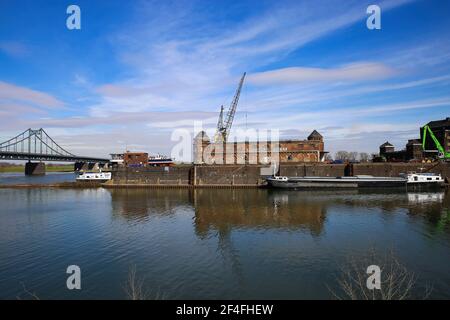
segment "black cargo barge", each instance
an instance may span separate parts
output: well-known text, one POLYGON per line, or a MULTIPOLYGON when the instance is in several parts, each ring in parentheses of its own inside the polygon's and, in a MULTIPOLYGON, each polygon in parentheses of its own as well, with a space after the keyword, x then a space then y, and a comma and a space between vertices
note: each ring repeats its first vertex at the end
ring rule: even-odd
POLYGON ((392 177, 355 176, 350 177, 276 177, 266 178, 267 182, 270 187, 279 188, 301 189, 310 188, 399 188, 403 187, 406 188, 407 184, 407 179, 400 177, 396 178, 392 177))

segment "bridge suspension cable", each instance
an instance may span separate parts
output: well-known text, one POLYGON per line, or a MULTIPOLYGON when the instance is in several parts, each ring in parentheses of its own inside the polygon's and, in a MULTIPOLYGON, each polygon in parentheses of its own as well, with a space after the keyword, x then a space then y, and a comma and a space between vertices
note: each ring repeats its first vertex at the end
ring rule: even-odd
POLYGON ((11 152, 18 153, 39 155, 56 156, 64 156, 75 157, 75 155, 69 152, 60 146, 41 128, 37 130, 34 130, 30 128, 18 135, 4 142, 0 143, 0 152, 11 152))

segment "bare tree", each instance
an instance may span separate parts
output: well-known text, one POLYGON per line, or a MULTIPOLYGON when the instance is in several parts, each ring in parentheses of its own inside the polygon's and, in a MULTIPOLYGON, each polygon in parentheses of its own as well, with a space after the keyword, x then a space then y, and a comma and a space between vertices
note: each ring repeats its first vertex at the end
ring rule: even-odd
POLYGON ((352 161, 356 161, 358 157, 358 153, 356 152, 349 152, 348 155, 349 160, 352 161))
POLYGON ((369 154, 364 152, 360 152, 362 153, 359 153, 359 160, 362 162, 368 162, 369 160, 369 154))
POLYGON ((130 269, 125 287, 125 291, 129 300, 145 300, 156 299, 154 300, 164 299, 164 296, 158 292, 154 295, 150 292, 145 289, 145 279, 137 276, 136 267, 134 264, 130 269))
MULTIPOLYGON (((35 300, 40 300, 40 298, 36 295, 37 294, 28 290, 23 282, 22 283, 23 291, 28 297, 28 299, 35 300)), ((22 300, 22 296, 20 294, 17 298, 18 300, 22 300)))
POLYGON ((327 153, 325 156, 325 161, 333 161, 333 158, 331 154, 327 153))
POLYGON ((137 277, 136 272, 136 267, 132 265, 129 272, 125 289, 127 295, 130 300, 146 300, 146 294, 143 290, 144 284, 144 279, 141 279, 137 277))
POLYGON ((346 151, 338 151, 337 153, 336 151, 335 158, 336 160, 340 160, 344 161, 349 160, 349 153, 346 151))
MULTIPOLYGON (((373 251, 369 257, 359 259, 351 258, 345 266, 341 270, 341 275, 337 278, 338 288, 337 292, 329 288, 334 297, 338 299, 365 300, 403 300, 412 298, 412 291, 416 282, 416 278, 413 272, 408 271, 406 267, 401 264, 392 251, 386 257, 382 258, 377 257, 373 251), (366 283, 368 275, 366 272, 369 265, 378 265, 381 270, 381 289, 368 289, 366 283)), ((427 287, 422 298, 427 299, 431 292, 431 287, 427 287)))

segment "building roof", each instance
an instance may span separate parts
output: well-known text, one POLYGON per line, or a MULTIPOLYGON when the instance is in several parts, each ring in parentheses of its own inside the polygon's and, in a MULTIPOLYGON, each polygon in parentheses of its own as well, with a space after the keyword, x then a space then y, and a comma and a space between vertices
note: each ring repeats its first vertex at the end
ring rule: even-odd
POLYGON ((446 117, 448 118, 442 120, 430 121, 428 124, 428 126, 433 127, 431 128, 442 127, 450 127, 450 117, 446 117))
POLYGON ((313 131, 308 137, 308 140, 314 140, 321 139, 323 138, 321 134, 318 131, 314 130, 313 131))
POLYGON ((387 141, 381 145, 379 146, 382 147, 394 147, 392 144, 387 141))
POLYGON ((420 140, 421 139, 409 139, 407 145, 420 144, 420 145, 422 144, 420 140))

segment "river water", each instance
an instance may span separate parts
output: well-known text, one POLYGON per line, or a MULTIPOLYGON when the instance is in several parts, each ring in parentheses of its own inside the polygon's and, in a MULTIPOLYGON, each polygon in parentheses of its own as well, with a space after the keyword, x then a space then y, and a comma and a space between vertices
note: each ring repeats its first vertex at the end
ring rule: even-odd
POLYGON ((28 184, 49 184, 65 182, 74 182, 76 179, 76 173, 54 172, 49 172, 44 175, 30 176, 25 175, 22 173, 0 173, 0 185, 5 185, 28 184))
POLYGON ((41 299, 126 299, 127 278, 134 272, 148 298, 178 299, 330 299, 339 287, 338 280, 351 261, 363 262, 372 251, 381 257, 393 255, 415 278, 411 298, 422 298, 427 289, 431 298, 450 298, 450 193, 444 191, 428 193, 391 192, 387 193, 349 191, 325 192, 276 191, 257 189, 199 189, 195 190, 175 189, 146 190, 142 189, 14 189, 0 189, 0 299, 32 298, 31 292, 41 299), (77 264, 81 269, 82 290, 67 290, 66 285, 66 267, 77 264))

